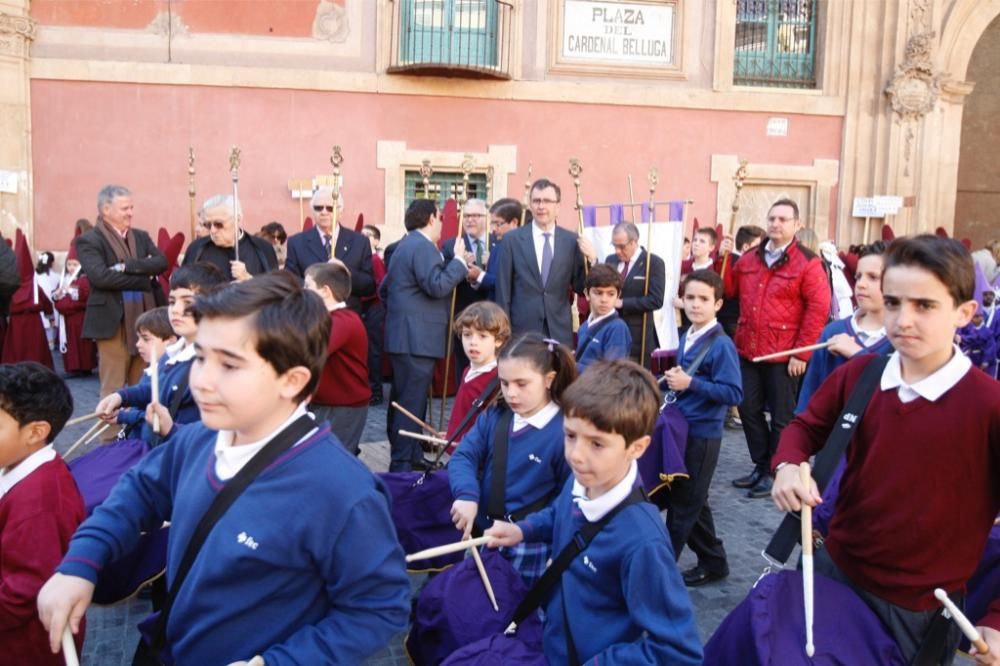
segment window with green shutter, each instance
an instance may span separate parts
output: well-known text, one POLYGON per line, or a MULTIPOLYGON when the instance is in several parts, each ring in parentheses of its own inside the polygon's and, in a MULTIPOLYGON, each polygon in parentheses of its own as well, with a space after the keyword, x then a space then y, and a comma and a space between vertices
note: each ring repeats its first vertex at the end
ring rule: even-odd
POLYGON ((741 85, 777 87, 815 88, 817 84, 816 71, 816 24, 817 0, 737 0, 734 65, 734 84, 741 85))

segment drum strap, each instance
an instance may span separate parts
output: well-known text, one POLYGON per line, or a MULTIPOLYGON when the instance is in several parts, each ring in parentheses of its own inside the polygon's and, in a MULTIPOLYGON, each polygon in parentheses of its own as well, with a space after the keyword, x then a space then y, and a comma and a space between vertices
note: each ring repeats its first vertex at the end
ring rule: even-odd
POLYGON ((228 480, 216 496, 198 524, 186 548, 175 577, 171 585, 153 634, 153 647, 158 653, 165 646, 167 625, 171 608, 201 548, 215 525, 229 508, 258 475, 307 434, 317 427, 316 423, 309 415, 303 415, 269 441, 233 478, 228 480))
POLYGON ((578 359, 582 357, 589 346, 596 338, 601 329, 602 329, 613 321, 618 318, 617 313, 613 313, 592 327, 588 328, 587 335, 583 343, 579 345, 579 351, 576 357, 578 359))
MULTIPOLYGON (((845 455, 847 447, 863 417, 865 410, 873 395, 888 361, 889 356, 877 356, 868 363, 848 398, 845 406, 829 434, 826 443, 815 458, 812 474, 821 494, 845 455)), ((798 513, 787 513, 765 549, 764 555, 782 564, 788 560, 801 535, 801 525, 798 513)))
MULTIPOLYGON (((641 486, 635 486, 629 495, 598 521, 585 523, 555 558, 518 606, 513 616, 509 634, 547 599, 548 599, 560 581, 562 575, 581 552, 586 549, 599 532, 622 511, 631 505, 648 501, 646 495, 641 486)), ((563 600, 563 613, 565 636, 569 663, 575 666, 580 663, 576 651, 566 611, 565 594, 563 600)))
POLYGON ((470 410, 466 413, 456 429, 445 445, 441 446, 434 460, 430 466, 430 470, 436 470, 444 454, 454 443, 459 433, 463 432, 470 422, 474 420, 489 404, 493 399, 499 386, 499 377, 494 377, 487 385, 482 392, 473 402, 470 410))

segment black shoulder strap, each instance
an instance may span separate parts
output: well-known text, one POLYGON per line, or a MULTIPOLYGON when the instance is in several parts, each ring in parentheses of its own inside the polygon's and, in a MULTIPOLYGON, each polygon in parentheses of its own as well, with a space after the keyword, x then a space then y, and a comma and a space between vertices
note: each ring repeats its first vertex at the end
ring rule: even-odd
POLYGON ((483 412, 492 400, 499 386, 499 377, 494 377, 487 385, 477 398, 473 402, 470 410, 466 413, 453 434, 443 446, 441 446, 434 460, 430 466, 430 471, 437 469, 441 459, 446 451, 454 444, 459 434, 463 432, 468 425, 483 412))
POLYGON ((166 630, 171 608, 201 548, 215 525, 228 509, 257 476, 309 432, 317 427, 316 422, 307 415, 303 415, 273 438, 231 479, 227 481, 202 518, 192 535, 171 585, 156 626, 152 647, 159 651, 165 646, 166 630))
MULTIPOLYGON (((844 455, 848 445, 873 395, 888 361, 889 356, 877 356, 868 363, 852 390, 842 411, 830 432, 826 442, 815 458, 812 475, 822 493, 844 455)), ((787 513, 764 551, 767 556, 781 563, 786 563, 801 535, 801 526, 798 513, 787 513)))
POLYGON ((503 520, 505 515, 507 463, 510 428, 513 417, 513 411, 505 410, 498 420, 494 433, 493 456, 491 471, 490 497, 487 507, 487 515, 494 520, 503 520))
POLYGON ((596 337, 600 330, 617 318, 617 315, 611 315, 596 324, 595 326, 588 328, 587 337, 581 346, 580 344, 577 354, 577 359, 583 356, 586 350, 596 337))
MULTIPOLYGON (((632 505, 647 501, 646 495, 642 488, 638 485, 633 488, 632 492, 602 518, 594 523, 586 522, 550 564, 541 577, 532 587, 518 606, 513 616, 509 633, 535 610, 551 595, 563 574, 577 556, 586 549, 599 532, 626 508, 632 505)), ((567 641, 572 642, 568 624, 566 624, 567 641)))
POLYGON ((686 374, 693 377, 711 349, 718 337, 722 333, 721 324, 710 337, 705 340, 699 353, 685 371, 686 374))

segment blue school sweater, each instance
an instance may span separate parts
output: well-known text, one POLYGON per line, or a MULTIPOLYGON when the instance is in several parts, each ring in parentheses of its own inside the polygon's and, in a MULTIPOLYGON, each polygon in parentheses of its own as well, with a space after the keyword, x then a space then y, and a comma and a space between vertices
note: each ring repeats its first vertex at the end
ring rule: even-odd
MULTIPOLYGON (((820 349, 812 353, 800 387, 799 397, 795 412, 799 414, 805 410, 811 397, 825 380, 837 368, 846 363, 849 359, 833 353, 828 349, 820 349)), ((865 348, 854 327, 853 315, 827 324, 822 331, 819 342, 824 342, 836 335, 844 333, 851 335, 855 341, 865 349, 858 354, 869 353, 879 355, 888 355, 894 351, 888 336, 884 337, 871 347, 865 348)))
MULTIPOLYGON (((543 498, 556 495, 572 473, 564 457, 563 415, 559 412, 541 430, 529 425, 509 437, 506 481, 505 514, 510 514, 530 505, 543 498)), ((481 529, 487 529, 492 523, 487 516, 492 475, 494 433, 501 414, 510 410, 505 406, 491 408, 479 416, 472 428, 466 433, 448 464, 449 479, 454 498, 479 502, 476 524, 481 529)))
MULTIPOLYGON (((406 627, 409 610, 410 586, 390 515, 385 487, 332 437, 325 423, 263 471, 220 519, 205 542, 173 606, 167 631, 168 643, 178 664, 226 664, 261 654, 269 666, 332 663, 359 664, 406 627)), ((95 582, 98 570, 134 547, 141 531, 158 527, 166 519, 172 520, 167 562, 167 581, 173 580, 195 527, 224 483, 215 475, 215 433, 198 423, 182 427, 169 444, 156 448, 117 483, 109 497, 77 531, 58 571, 95 582)))
MULTIPOLYGON (((169 364, 166 354, 159 359, 159 404, 169 407, 184 375, 189 372, 194 358, 169 364)), ((143 413, 152 400, 152 384, 150 375, 144 373, 138 384, 120 389, 117 393, 122 397, 122 407, 136 407, 143 413)), ((174 425, 192 423, 200 420, 200 413, 191 393, 190 388, 186 387, 173 420, 174 425)), ((149 443, 153 440, 152 424, 143 423, 140 437, 149 443)), ((165 438, 173 435, 172 430, 165 438)))
POLYGON ((691 364, 714 335, 714 344, 697 369, 688 388, 678 394, 676 404, 688 422, 688 435, 692 437, 715 439, 721 438, 726 412, 730 406, 739 404, 743 397, 742 381, 738 354, 732 341, 721 329, 721 324, 716 323, 717 335, 708 330, 686 353, 684 348, 689 329, 681 336, 678 349, 678 365, 685 369, 691 364))
MULTIPOLYGON (((652 504, 645 502, 627 507, 611 520, 562 575, 560 584, 546 605, 543 650, 549 664, 568 664, 564 624, 564 604, 578 656, 584 664, 681 665, 702 664, 702 647, 688 593, 677 568, 663 521, 652 504)), ((567 545, 586 520, 572 498, 573 482, 569 480, 552 506, 518 523, 524 533, 525 540, 552 543, 553 558, 567 545)))
POLYGON ((597 322, 603 324, 591 341, 584 347, 587 341, 590 324, 589 319, 580 325, 578 336, 578 344, 576 352, 576 360, 578 371, 582 372, 591 364, 600 360, 612 360, 624 358, 628 358, 632 344, 632 339, 627 323, 614 311, 610 314, 608 323, 597 322))

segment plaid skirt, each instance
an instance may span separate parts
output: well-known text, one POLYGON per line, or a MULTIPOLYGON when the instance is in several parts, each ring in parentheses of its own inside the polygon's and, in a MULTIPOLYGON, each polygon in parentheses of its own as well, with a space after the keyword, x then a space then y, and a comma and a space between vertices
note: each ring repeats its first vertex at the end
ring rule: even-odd
POLYGON ((529 543, 523 542, 512 548, 503 547, 499 549, 500 554, 519 572, 529 588, 541 577, 548 564, 551 551, 549 544, 538 542, 529 543))

